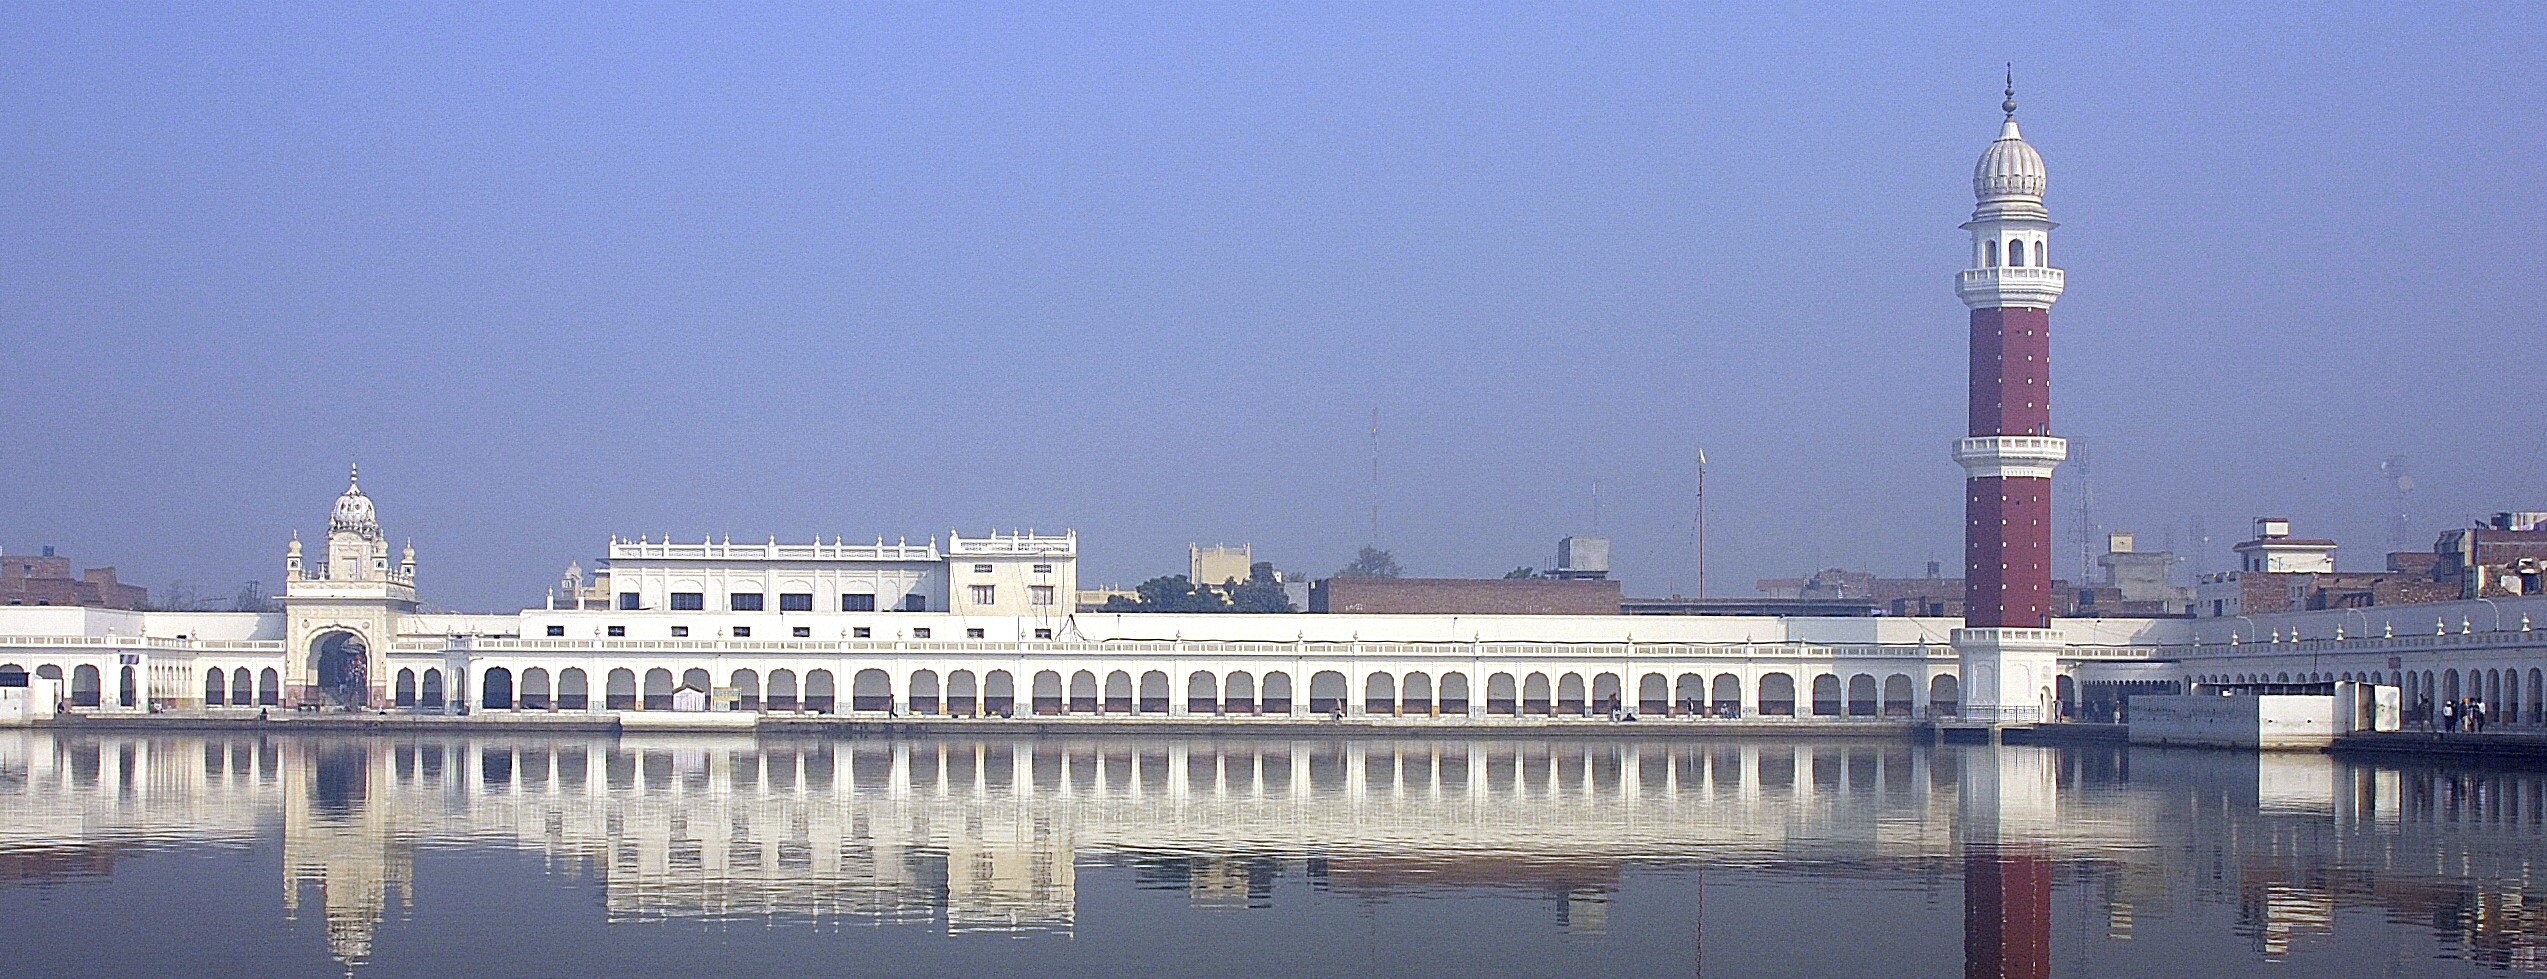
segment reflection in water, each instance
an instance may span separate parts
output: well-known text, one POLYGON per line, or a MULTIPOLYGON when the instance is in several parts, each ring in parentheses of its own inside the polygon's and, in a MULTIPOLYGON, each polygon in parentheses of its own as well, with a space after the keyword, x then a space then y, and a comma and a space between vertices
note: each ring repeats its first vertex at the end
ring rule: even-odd
MULTIPOLYGON (((330 951, 347 965, 366 962, 383 921, 411 911, 419 849, 493 847, 535 854, 556 874, 593 883, 611 922, 789 919, 923 926, 948 933, 1073 933, 1086 867, 1120 868, 1137 889, 1178 891, 1195 911, 1245 913, 1272 908, 1283 886, 1359 901, 1501 892, 1543 901, 1559 934, 1594 941, 1611 931, 1630 869, 1648 864, 1734 877, 1926 891, 1960 882, 1967 976, 2046 977, 2086 942, 2130 943, 2157 918, 2232 919, 2240 956, 2269 959, 2335 936, 2341 915, 2358 908, 2421 924, 2463 964, 2547 972, 2547 913, 2531 875, 2542 851, 2540 773, 2351 765, 2326 758, 2111 749, 1931 748, 1897 743, 1086 738, 800 742, 707 739, 345 738, 21 733, 0 738, 0 885, 112 875, 123 850, 242 845, 280 835, 284 911, 323 916, 330 951), (2093 936, 2055 928, 2063 895, 2097 924, 2093 936)), ((1689 943, 1700 938, 1704 889, 1679 890, 1689 943)))

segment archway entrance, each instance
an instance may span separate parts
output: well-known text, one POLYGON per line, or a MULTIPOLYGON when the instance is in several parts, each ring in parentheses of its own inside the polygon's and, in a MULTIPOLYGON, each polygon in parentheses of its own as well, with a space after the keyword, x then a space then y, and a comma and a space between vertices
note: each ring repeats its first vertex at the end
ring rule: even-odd
POLYGON ((327 706, 368 706, 368 648, 360 636, 347 631, 332 631, 322 635, 313 643, 311 656, 316 695, 321 704, 327 706))

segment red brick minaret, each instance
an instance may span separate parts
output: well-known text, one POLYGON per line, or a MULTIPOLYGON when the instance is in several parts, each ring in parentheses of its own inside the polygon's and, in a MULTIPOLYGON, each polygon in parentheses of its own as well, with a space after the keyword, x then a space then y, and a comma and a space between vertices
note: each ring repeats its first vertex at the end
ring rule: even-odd
POLYGON ((1970 309, 1969 429, 1953 454, 1966 473, 1966 626, 1954 641, 1963 660, 1965 716, 1994 721, 2034 721, 2050 695, 2059 643, 2050 629, 2051 479, 2055 466, 2066 457, 2066 443, 2050 434, 2049 309, 2063 289, 2064 273, 2048 261, 2048 235, 2055 227, 2042 203, 2047 179, 2042 158, 2018 133, 2011 81, 2001 133, 1975 164, 1976 209, 1964 228, 1973 234, 1972 266, 1958 275, 1957 292, 1970 309))

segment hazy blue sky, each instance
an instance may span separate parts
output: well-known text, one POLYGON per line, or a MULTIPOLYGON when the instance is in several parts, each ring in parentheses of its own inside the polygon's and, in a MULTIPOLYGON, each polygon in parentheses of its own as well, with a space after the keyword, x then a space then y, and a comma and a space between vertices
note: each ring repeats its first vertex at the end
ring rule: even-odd
POLYGON ((0 432, 0 547, 51 545, 157 588, 179 579, 216 594, 278 576, 285 533, 317 534, 353 460, 393 536, 414 538, 435 605, 515 608, 613 534, 887 537, 1027 526, 1081 531, 1085 582, 1181 571, 1188 541, 1249 542, 1286 568, 1331 572, 1368 536, 1370 410, 1383 413, 1382 541, 1419 575, 1487 575, 1547 559, 1558 536, 1600 524, 1631 594, 1688 589, 1692 449, 1710 453, 1711 590, 1839 563, 1899 574, 1957 558, 1966 320, 1950 277, 1965 261, 1970 165, 1997 130, 2001 61, 2017 61, 2024 131, 2046 157, 2069 292, 2055 310, 2055 430, 2090 445, 2097 523, 2180 543, 2194 514, 2224 546, 2264 511, 2344 540, 2347 566, 2374 567, 2387 539, 2381 457, 2408 457, 2419 543, 2479 512, 2547 505, 2538 399, 2547 248, 2547 5, 2006 4, 1706 10, 1683 6, 1101 5, 241 6, 75 3, 0 6, 0 432))

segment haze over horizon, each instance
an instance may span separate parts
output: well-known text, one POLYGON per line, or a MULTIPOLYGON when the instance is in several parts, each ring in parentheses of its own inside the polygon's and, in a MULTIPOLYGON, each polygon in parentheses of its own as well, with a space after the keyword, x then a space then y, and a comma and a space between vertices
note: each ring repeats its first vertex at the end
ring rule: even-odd
MULTIPOLYGON (((1966 313, 1954 295, 1975 159, 1998 130, 2002 62, 2016 61, 2020 124, 2046 159, 2066 293, 2053 312, 2055 430, 2091 452, 2095 524, 2184 550, 2191 516, 2208 524, 2213 570, 2257 514, 2342 541, 2344 568, 2375 568, 2389 541, 2386 457, 2404 456, 2417 481, 2410 547, 2495 509, 2547 509, 2547 444, 2523 417, 2541 325, 2547 193, 2531 175, 2547 150, 2547 7, 2516 5, 2282 11, 2123 2, 1711 13, 1662 8, 944 6, 589 13, 573 6, 183 9, 32 2, 0 11, 10 82, 0 100, 0 324, 10 437, 0 445, 0 549, 57 548, 164 594, 173 580, 218 598, 250 578, 277 589, 286 533, 315 537, 355 461, 393 539, 414 539, 430 605, 517 609, 613 534, 853 539, 1076 528, 1087 585, 1183 571, 1186 543, 1249 542, 1282 568, 1328 574, 1370 537, 1370 411, 1382 413, 1381 543, 1415 575, 1488 576, 1548 560, 1560 535, 1600 531, 1631 596, 1689 590, 1692 453, 1707 449, 1711 593, 1837 564, 1900 575, 1959 565, 1966 313)), ((2060 475, 2055 573, 2075 573, 2078 465, 2060 475)))

